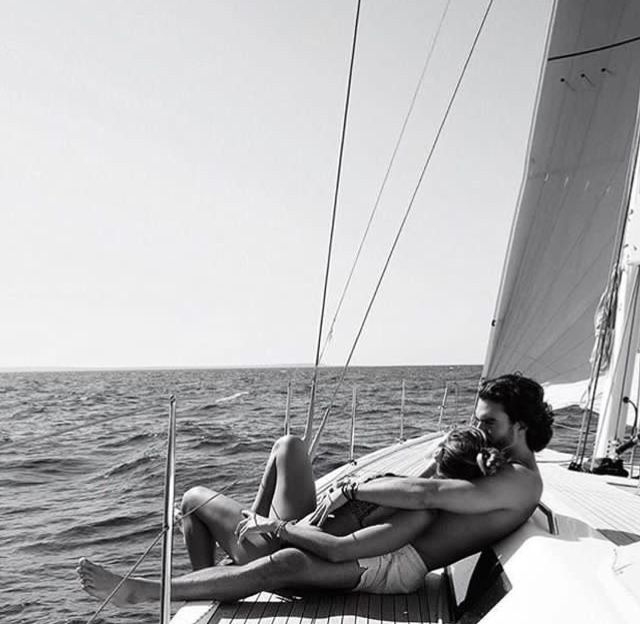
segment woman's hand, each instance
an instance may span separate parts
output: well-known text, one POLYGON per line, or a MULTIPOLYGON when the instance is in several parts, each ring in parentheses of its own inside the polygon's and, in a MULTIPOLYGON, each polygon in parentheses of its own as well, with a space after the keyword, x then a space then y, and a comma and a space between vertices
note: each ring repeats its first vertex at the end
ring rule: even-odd
POLYGON ((307 517, 308 523, 319 527, 323 525, 329 515, 342 506, 347 502, 347 498, 343 493, 341 488, 336 488, 326 493, 318 504, 315 510, 311 515, 307 517))
POLYGON ((277 519, 272 519, 264 517, 249 510, 242 510, 242 514, 244 519, 239 522, 235 530, 235 534, 239 544, 249 535, 255 533, 268 533, 273 532, 277 529, 279 522, 277 519))

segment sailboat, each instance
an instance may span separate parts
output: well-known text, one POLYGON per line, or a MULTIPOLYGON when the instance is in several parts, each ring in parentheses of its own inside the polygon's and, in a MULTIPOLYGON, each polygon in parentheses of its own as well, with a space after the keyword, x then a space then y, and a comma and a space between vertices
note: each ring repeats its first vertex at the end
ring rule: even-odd
MULTIPOLYGON (((554 409, 577 404, 584 412, 579 442, 574 455, 545 450, 538 456, 545 487, 540 506, 524 526, 491 548, 426 576, 423 590, 408 596, 321 596, 299 601, 263 593, 232 605, 196 603, 179 608, 173 624, 294 620, 301 623, 341 621, 412 622, 640 622, 640 496, 637 467, 631 459, 638 440, 638 351, 640 344, 640 210, 638 177, 638 150, 640 131, 640 0, 556 0, 550 21, 523 181, 515 214, 483 371, 485 378, 517 370, 541 382, 554 409)), ((387 470, 409 475, 420 472, 422 458, 437 438, 431 434, 388 447, 337 469, 318 480, 318 493, 346 474, 360 476, 387 470)))

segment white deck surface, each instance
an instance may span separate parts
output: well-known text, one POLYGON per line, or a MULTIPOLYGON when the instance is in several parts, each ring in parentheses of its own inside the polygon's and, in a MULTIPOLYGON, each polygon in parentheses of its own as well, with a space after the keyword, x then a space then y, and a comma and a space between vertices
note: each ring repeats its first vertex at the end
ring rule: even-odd
POLYGON ((562 524, 575 519, 583 521, 611 541, 619 545, 640 541, 640 492, 637 479, 605 475, 598 475, 569 471, 566 467, 571 459, 569 455, 552 451, 545 451, 539 455, 539 463, 544 483, 543 502, 554 511, 562 532, 562 524))

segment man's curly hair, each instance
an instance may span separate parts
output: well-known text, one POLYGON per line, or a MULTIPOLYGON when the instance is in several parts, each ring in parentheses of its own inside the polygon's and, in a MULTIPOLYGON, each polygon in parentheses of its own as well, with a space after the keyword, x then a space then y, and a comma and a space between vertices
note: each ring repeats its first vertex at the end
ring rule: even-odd
POLYGON ((513 423, 519 422, 526 427, 526 443, 532 451, 539 451, 546 447, 552 437, 554 416, 550 406, 544 400, 544 391, 541 385, 529 378, 516 374, 507 374, 496 378, 484 381, 479 392, 479 398, 485 400, 500 404, 513 423))

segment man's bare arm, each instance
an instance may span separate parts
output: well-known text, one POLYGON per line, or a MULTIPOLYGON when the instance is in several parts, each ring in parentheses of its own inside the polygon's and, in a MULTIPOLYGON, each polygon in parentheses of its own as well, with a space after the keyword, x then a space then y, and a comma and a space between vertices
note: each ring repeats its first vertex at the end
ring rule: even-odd
POLYGON ((537 473, 519 464, 509 464, 501 469, 496 475, 471 481, 452 479, 433 479, 394 477, 382 478, 359 485, 356 496, 357 499, 400 509, 440 509, 457 513, 482 513, 502 509, 520 508, 533 503, 540 498, 541 490, 541 481, 537 473))
POLYGON ((389 553, 409 543, 426 528, 435 515, 431 512, 424 510, 403 511, 394 512, 385 522, 360 529, 345 536, 335 536, 313 527, 287 523, 282 529, 280 535, 286 543, 304 549, 332 562, 347 561, 389 553))

